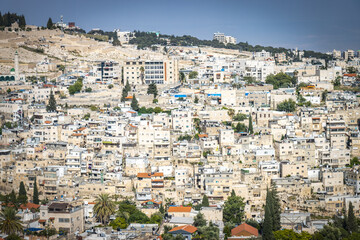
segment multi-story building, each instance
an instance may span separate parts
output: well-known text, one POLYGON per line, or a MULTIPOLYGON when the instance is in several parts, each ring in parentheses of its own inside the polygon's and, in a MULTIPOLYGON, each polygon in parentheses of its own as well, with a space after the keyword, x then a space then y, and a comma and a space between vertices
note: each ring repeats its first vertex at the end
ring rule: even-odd
POLYGON ((213 38, 213 40, 216 40, 222 43, 227 44, 236 44, 236 38, 231 36, 225 36, 225 34, 223 33, 221 33, 217 32, 219 33, 214 33, 213 38))
POLYGON ((48 205, 42 205, 40 208, 40 218, 39 222, 41 227, 47 226, 54 227, 57 231, 69 234, 69 236, 73 236, 75 234, 84 232, 84 213, 82 204, 72 203, 55 203, 55 202, 48 205))
POLYGON ((178 62, 175 58, 171 60, 146 60, 126 61, 124 67, 124 80, 129 82, 129 83, 134 85, 139 84, 148 84, 152 83, 161 84, 173 84, 179 82, 178 67, 178 62))
POLYGON ((121 75, 121 68, 119 64, 119 63, 112 61, 98 61, 100 62, 96 62, 94 67, 93 68, 93 69, 86 78, 87 83, 98 84, 111 84, 118 80, 121 75))

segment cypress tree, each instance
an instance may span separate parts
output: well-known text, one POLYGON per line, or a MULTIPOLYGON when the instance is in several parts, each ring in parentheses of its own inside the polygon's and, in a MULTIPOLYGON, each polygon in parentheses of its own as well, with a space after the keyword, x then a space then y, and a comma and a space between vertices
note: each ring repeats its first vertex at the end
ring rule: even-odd
POLYGON ((207 207, 209 207, 209 201, 207 196, 205 195, 204 194, 202 201, 202 206, 207 207))
POLYGON ((22 180, 20 183, 19 189, 18 202, 22 204, 26 204, 28 200, 27 194, 24 183, 23 182, 22 180))
POLYGON ((166 213, 165 212, 165 210, 162 203, 161 203, 159 208, 159 212, 162 214, 166 213))
POLYGON ((24 195, 26 196, 27 194, 24 183, 23 181, 20 182, 19 191, 19 196, 24 195))
POLYGON ((15 206, 17 206, 17 199, 16 194, 14 190, 11 190, 13 191, 9 194, 9 198, 10 202, 11 203, 15 206))
POLYGON ((350 202, 349 205, 347 221, 347 230, 352 233, 356 232, 358 228, 357 221, 357 220, 354 214, 354 208, 352 204, 352 202, 350 202))
POLYGON ((9 13, 5 13, 3 16, 3 23, 5 27, 7 27, 11 26, 11 24, 10 13, 8 12, 9 13))
POLYGON ((21 28, 25 28, 26 24, 26 23, 24 15, 20 15, 22 16, 19 16, 19 20, 18 24, 19 22, 19 27, 21 28))
POLYGON ((281 229, 281 218, 280 213, 281 215, 281 209, 280 200, 279 200, 277 191, 275 186, 273 183, 271 191, 272 202, 273 206, 272 205, 273 211, 272 209, 273 215, 273 231, 277 231, 281 229))
POLYGON ((122 91, 121 102, 125 102, 126 98, 128 94, 128 93, 124 87, 122 91))
POLYGON ((140 110, 139 109, 138 101, 137 100, 135 95, 134 93, 131 104, 131 108, 136 111, 140 110))
POLYGON ((37 185, 36 178, 35 176, 34 183, 33 198, 33 203, 38 204, 39 204, 39 195, 37 185))
POLYGON ((53 23, 51 18, 49 18, 47 23, 47 27, 48 29, 52 29, 53 27, 53 23))
POLYGON ((266 240, 270 240, 274 239, 273 230, 273 225, 274 221, 273 216, 274 216, 273 207, 273 199, 272 192, 268 189, 267 188, 266 202, 265 209, 265 213, 263 229, 263 239, 266 240))
POLYGON ((1 12, 0 13, 0 26, 4 26, 4 23, 3 18, 1 12))
POLYGON ((127 92, 128 93, 131 89, 128 79, 125 86, 126 93, 127 92))
POLYGON ((270 208, 270 206, 266 205, 265 208, 265 216, 263 228, 262 235, 262 239, 265 240, 272 240, 276 238, 274 238, 273 229, 272 223, 273 221, 272 216, 270 208))
POLYGON ((249 120, 249 127, 248 127, 250 135, 251 134, 253 134, 253 126, 252 117, 250 113, 249 120))
POLYGON ((52 89, 50 93, 49 102, 47 106, 46 105, 46 110, 49 112, 55 112, 56 110, 56 102, 55 98, 53 94, 53 93, 52 89))

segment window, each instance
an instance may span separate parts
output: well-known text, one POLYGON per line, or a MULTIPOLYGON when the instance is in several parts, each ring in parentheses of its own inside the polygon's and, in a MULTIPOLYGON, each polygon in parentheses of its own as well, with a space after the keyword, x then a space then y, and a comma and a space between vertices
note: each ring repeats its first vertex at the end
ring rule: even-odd
POLYGON ((59 218, 59 222, 64 223, 69 223, 70 221, 70 219, 68 218, 59 218))

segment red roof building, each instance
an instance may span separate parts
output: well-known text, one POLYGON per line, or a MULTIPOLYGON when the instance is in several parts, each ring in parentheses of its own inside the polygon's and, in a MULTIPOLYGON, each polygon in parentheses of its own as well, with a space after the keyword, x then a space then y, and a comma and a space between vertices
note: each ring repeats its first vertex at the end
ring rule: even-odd
POLYGON ((249 225, 245 223, 242 224, 231 230, 231 233, 232 237, 228 239, 243 239, 251 237, 258 237, 259 233, 258 234, 258 229, 249 225))
POLYGON ((191 225, 186 225, 182 226, 176 227, 170 230, 169 232, 172 232, 180 230, 185 231, 189 233, 193 233, 198 230, 197 229, 197 228, 191 225))
POLYGON ((177 207, 178 206, 171 206, 173 207, 169 207, 168 211, 169 213, 174 212, 191 212, 191 209, 193 208, 189 207, 185 207, 181 206, 177 207))

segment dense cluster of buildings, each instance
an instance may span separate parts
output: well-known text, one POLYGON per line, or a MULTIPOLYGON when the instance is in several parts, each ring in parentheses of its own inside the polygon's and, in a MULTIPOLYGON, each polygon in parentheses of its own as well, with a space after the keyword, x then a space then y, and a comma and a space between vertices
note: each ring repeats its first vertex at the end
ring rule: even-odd
MULTIPOLYGON (((44 228, 49 225, 73 235, 80 234, 98 222, 93 213, 94 199, 101 192, 122 199, 132 199, 140 210, 149 216, 158 210, 161 203, 171 202, 168 212, 170 219, 164 224, 174 227, 169 233, 191 236, 197 230, 192 225, 197 212, 190 206, 200 204, 205 194, 211 205, 200 210, 207 220, 219 225, 221 237, 223 225, 223 206, 232 191, 245 199, 245 218, 260 222, 264 216, 264 207, 267 188, 272 184, 276 185, 282 205, 281 221, 283 228, 313 232, 328 222, 315 219, 328 217, 340 212, 351 202, 354 207, 356 216, 360 216, 360 173, 354 157, 360 156, 359 107, 360 98, 353 90, 359 86, 360 58, 348 49, 343 56, 334 50, 334 60, 325 63, 322 59, 304 58, 302 52, 296 50, 296 56, 302 56, 296 63, 285 53, 275 55, 265 51, 255 53, 231 54, 211 54, 207 48, 187 47, 174 47, 169 55, 164 54, 161 58, 128 59, 122 62, 108 60, 68 63, 67 69, 54 78, 34 83, 18 71, 18 54, 11 79, 0 81, 2 93, 0 107, 2 132, 0 138, 0 193, 9 193, 23 181, 30 199, 37 183, 41 205, 24 205, 19 213, 27 228, 44 228), (266 83, 267 76, 282 73, 297 79, 297 86, 277 89, 266 83), (289 112, 279 111, 277 106, 286 100, 298 102, 297 110, 289 112), (70 96, 68 89, 80 76, 82 80, 82 91, 70 96), (51 92, 56 96, 57 110, 48 112, 46 108, 51 92), (140 107, 159 109, 142 115, 132 104, 135 97, 140 107), (158 95, 146 94, 150 83, 157 84, 158 95), (125 99, 119 99, 126 82, 131 86, 125 99), (335 81, 340 81, 340 85, 333 86, 335 81), (243 130, 237 129, 236 125, 243 126, 243 130), (35 214, 28 209, 38 209, 35 214), (303 101, 310 103, 301 107, 303 101), (191 72, 198 72, 193 78, 191 72), (312 220, 310 214, 318 217, 312 220)), ((233 229, 233 237, 258 236, 257 230, 246 224, 233 229)), ((236 39, 217 32, 213 38, 225 43, 236 43, 236 39)), ((126 42, 133 36, 118 32, 120 40, 126 42)), ((136 234, 132 230, 138 228, 136 224, 131 226, 125 234, 136 234)), ((99 235, 113 235, 105 232, 99 233, 91 232, 92 239, 99 235)))

